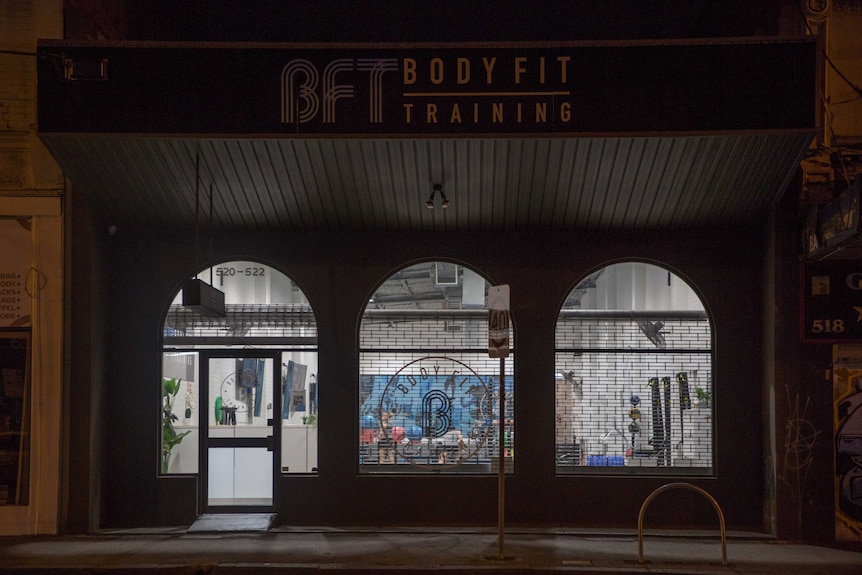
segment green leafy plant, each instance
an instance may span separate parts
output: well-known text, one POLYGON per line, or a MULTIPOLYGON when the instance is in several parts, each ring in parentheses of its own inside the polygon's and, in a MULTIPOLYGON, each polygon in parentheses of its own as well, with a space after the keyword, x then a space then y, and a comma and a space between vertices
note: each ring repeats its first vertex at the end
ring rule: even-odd
POLYGON ((711 392, 706 390, 700 386, 696 386, 694 391, 696 396, 698 400, 698 405, 701 407, 709 407, 711 402, 711 392))
POLYGON ((302 415, 302 423, 305 425, 309 425, 313 426, 317 424, 318 420, 317 414, 302 415))
POLYGON ((192 431, 185 431, 181 433, 177 433, 173 423, 179 419, 173 412, 175 400, 181 386, 181 379, 173 378, 163 378, 162 395, 163 408, 162 415, 162 452, 161 469, 162 473, 167 473, 172 449, 182 441, 182 439, 192 431))

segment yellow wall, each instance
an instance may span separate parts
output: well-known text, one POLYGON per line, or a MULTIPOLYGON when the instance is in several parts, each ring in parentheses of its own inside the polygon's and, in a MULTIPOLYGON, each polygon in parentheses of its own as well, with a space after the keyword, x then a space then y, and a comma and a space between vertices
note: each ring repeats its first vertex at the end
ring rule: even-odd
MULTIPOLYGON (((835 68, 857 88, 862 87, 862 9, 850 10, 838 10, 836 5, 827 21, 826 38, 826 51, 835 68)), ((826 87, 828 131, 827 141, 835 145, 846 144, 849 137, 855 139, 857 149, 862 138, 862 96, 830 66, 826 66, 826 87)))
POLYGON ((31 379, 32 385, 30 487, 29 506, 0 506, 0 535, 25 534, 50 534, 58 532, 61 464, 62 394, 63 243, 62 197, 64 188, 63 174, 36 135, 36 41, 40 38, 63 38, 62 0, 34 0, 27 2, 0 0, 0 217, 23 217, 31 220, 30 244, 29 248, 31 272, 26 286, 32 297, 32 338, 31 379))

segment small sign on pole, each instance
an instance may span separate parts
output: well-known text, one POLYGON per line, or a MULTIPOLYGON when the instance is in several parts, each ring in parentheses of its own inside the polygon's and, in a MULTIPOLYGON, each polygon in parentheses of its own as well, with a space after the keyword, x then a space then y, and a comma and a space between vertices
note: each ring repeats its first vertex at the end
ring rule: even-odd
POLYGON ((489 358, 506 358, 509 354, 509 326, 510 322, 509 313, 510 292, 509 285, 491 286, 488 293, 489 323, 489 358))

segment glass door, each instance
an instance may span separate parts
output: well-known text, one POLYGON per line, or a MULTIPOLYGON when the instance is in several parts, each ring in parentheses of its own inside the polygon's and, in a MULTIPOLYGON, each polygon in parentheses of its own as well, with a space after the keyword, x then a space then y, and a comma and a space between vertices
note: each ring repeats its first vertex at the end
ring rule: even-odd
POLYGON ((281 405, 281 386, 272 383, 281 381, 280 353, 257 350, 225 352, 204 352, 201 356, 203 366, 201 402, 201 426, 200 463, 202 490, 202 507, 205 513, 256 512, 272 511, 275 507, 275 479, 280 468, 280 436, 272 432, 280 427, 281 411, 272 407, 281 405))

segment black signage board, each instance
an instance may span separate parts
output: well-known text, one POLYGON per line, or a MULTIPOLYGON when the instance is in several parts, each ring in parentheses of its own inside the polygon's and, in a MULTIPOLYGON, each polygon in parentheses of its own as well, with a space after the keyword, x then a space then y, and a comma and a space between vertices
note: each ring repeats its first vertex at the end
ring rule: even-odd
POLYGON ((790 41, 559 45, 385 45, 304 46, 273 44, 228 45, 166 44, 90 45, 59 41, 43 41, 38 48, 38 130, 48 133, 126 133, 155 134, 409 137, 473 135, 492 136, 776 130, 811 129, 815 120, 816 43, 809 38, 790 41))
POLYGON ((803 341, 828 343, 843 342, 862 342, 862 262, 814 262, 803 264, 801 331, 803 341))

